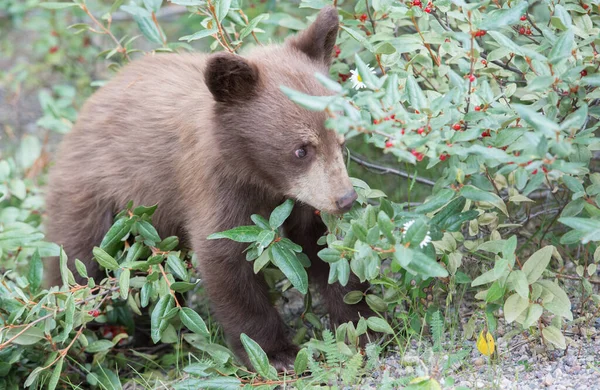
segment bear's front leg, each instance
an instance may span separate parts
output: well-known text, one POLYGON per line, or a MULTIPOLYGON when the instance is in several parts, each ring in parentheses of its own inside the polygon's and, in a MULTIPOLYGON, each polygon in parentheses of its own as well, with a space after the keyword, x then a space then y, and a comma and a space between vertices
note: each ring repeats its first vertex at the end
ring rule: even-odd
MULTIPOLYGON (((326 246, 317 245, 318 239, 326 233, 326 227, 319 216, 315 215, 315 211, 312 207, 297 204, 285 226, 286 235, 293 241, 302 247, 305 254, 309 257, 311 264, 309 270, 309 280, 316 285, 323 298, 329 314, 332 327, 351 321, 355 323, 362 317, 370 317, 373 313, 363 299, 359 304, 349 305, 343 302, 343 298, 348 292, 356 290, 364 292, 369 288, 369 283, 361 283, 355 275, 351 274, 347 285, 343 286, 337 282, 332 284, 328 284, 329 265, 318 257, 317 253, 326 246)), ((361 340, 363 344, 365 340, 361 340)))
POLYGON ((276 310, 272 305, 269 299, 267 286, 262 275, 254 274, 251 262, 246 261, 242 253, 246 245, 226 240, 208 241, 209 250, 205 251, 200 259, 203 283, 212 303, 217 319, 223 327, 228 342, 236 355, 246 366, 251 367, 249 360, 240 340, 240 334, 244 333, 258 343, 267 354, 272 365, 279 371, 287 371, 293 369, 293 365, 298 349, 290 340, 287 335, 287 328, 276 310))

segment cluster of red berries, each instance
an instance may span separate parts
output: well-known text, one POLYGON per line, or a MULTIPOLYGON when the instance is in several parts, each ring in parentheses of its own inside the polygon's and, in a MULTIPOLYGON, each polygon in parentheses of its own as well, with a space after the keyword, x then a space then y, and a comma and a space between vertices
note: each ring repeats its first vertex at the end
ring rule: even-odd
POLYGON ((339 46, 335 45, 334 48, 334 57, 337 58, 338 58, 341 53, 341 48, 340 50, 339 46))
POLYGON ((95 318, 99 316, 100 315, 100 311, 98 309, 95 309, 88 311, 88 314, 95 318))
POLYGON ((475 82, 476 78, 476 76, 472 74, 470 74, 469 77, 469 81, 471 82, 475 82))
POLYGON ((338 73, 338 77, 341 82, 345 82, 346 81, 351 77, 351 74, 347 73, 347 74, 342 73, 338 73))
POLYGON ((519 29, 519 34, 524 35, 531 35, 532 33, 530 27, 526 27, 522 26, 519 29))
POLYGON ((394 120, 395 122, 395 114, 392 114, 392 115, 384 117, 382 120, 374 119, 373 122, 375 124, 379 124, 383 122, 383 121, 387 121, 394 120))
POLYGON ((473 36, 478 37, 479 37, 483 36, 487 34, 487 31, 485 30, 479 30, 474 32, 473 31, 473 36))
POLYGON ((415 157, 417 161, 422 161, 424 157, 424 154, 416 151, 417 150, 412 150, 411 153, 415 157))
POLYGON ((491 137, 491 135, 490 130, 485 130, 487 131, 482 132, 481 136, 484 138, 487 137, 491 137))

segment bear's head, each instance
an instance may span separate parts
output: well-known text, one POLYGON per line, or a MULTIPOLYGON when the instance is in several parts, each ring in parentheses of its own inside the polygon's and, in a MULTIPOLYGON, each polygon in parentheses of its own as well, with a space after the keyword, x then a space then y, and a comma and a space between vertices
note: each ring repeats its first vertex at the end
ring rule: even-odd
POLYGON ((325 7, 311 26, 297 36, 287 40, 283 45, 271 45, 255 48, 244 57, 228 53, 218 53, 209 57, 205 71, 205 82, 215 101, 214 120, 218 122, 217 138, 220 146, 227 155, 230 162, 246 177, 250 176, 276 193, 305 203, 317 209, 332 213, 341 213, 349 210, 357 197, 346 171, 343 154, 343 137, 325 127, 326 113, 306 110, 292 102, 282 92, 279 86, 286 86, 313 96, 331 95, 330 91, 321 85, 314 75, 318 72, 327 74, 332 58, 332 54, 338 31, 338 13, 334 7, 325 7))

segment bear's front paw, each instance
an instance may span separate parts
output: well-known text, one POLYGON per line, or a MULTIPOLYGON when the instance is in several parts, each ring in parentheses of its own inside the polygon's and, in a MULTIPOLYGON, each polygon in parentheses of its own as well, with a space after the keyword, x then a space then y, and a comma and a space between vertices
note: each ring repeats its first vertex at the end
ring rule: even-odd
POLYGON ((282 349, 274 352, 267 353, 270 363, 275 367, 278 372, 293 372, 295 359, 299 348, 294 345, 288 345, 282 349))

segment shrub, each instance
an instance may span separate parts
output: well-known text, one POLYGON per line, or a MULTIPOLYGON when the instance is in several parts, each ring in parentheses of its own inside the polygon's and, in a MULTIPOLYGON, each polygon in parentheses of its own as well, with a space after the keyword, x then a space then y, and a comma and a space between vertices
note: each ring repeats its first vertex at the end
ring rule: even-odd
MULTIPOLYGON (((185 379, 174 387, 237 388, 241 383, 273 387, 287 381, 300 388, 322 383, 356 383, 363 370, 374 365, 380 348, 368 346, 366 368, 357 348, 357 338, 371 329, 400 338, 421 334, 430 323, 437 350, 441 347, 445 320, 465 290, 473 291, 478 307, 460 337, 470 338, 476 326, 494 333, 500 308, 505 321, 538 336, 548 346, 565 349, 567 342, 561 330, 575 316, 571 300, 581 294, 580 320, 589 321, 600 304, 600 295, 592 288, 600 256, 600 175, 598 171, 600 79, 597 49, 600 20, 591 10, 599 6, 571 0, 560 2, 495 1, 491 2, 374 0, 338 3, 341 27, 330 77, 315 75, 334 95, 313 97, 281 86, 287 97, 305 108, 329 113, 328 126, 347 137, 349 160, 373 171, 407 178, 399 184, 387 179, 384 191, 373 189, 363 180, 353 179, 359 198, 354 208, 342 217, 320 214, 328 228, 319 257, 330 264, 329 283, 346 284, 351 272, 373 286, 366 294, 351 291, 344 300, 351 305, 364 299, 379 316, 340 326, 333 334, 322 330, 319 318, 306 306, 296 339, 303 342, 309 328, 321 341, 311 340, 296 359, 296 373, 310 369, 311 376, 278 379, 257 344, 243 336, 256 373, 240 369, 227 349, 215 343, 215 330, 194 309, 183 307, 180 294, 199 288, 187 265, 195 261, 191 254, 176 250, 177 238, 160 238, 150 223, 154 207, 126 207, 93 255, 111 274, 105 280, 78 284, 65 266, 67 255, 54 245, 41 242, 38 187, 34 181, 46 161, 37 137, 25 137, 14 157, 0 161, 0 265, 7 270, 0 283, 0 382, 11 388, 80 382, 84 373, 88 384, 104 388, 121 387, 120 378, 142 381, 144 360, 153 356, 136 353, 130 369, 120 348, 134 331, 132 314, 150 308, 152 341, 175 344, 174 353, 161 356, 166 367, 182 362, 185 379), (61 254, 64 286, 47 290, 41 287, 41 257, 61 254), (97 325, 118 320, 125 325, 108 339, 98 337, 97 325), (575 280, 579 289, 567 295, 563 280, 575 280), (371 160, 387 160, 387 166, 371 160), (567 273, 572 263, 576 274, 567 273)), ((135 57, 140 46, 156 52, 191 50, 197 44, 234 52, 274 37, 281 28, 295 30, 305 27, 304 15, 333 1, 303 0, 300 5, 284 2, 241 7, 241 2, 225 0, 171 0, 172 4, 184 5, 203 27, 172 42, 155 15, 170 4, 152 0, 111 5, 76 0, 40 3, 53 15, 73 14, 85 21, 71 26, 74 33, 103 35, 106 40, 101 57, 116 69, 135 57), (118 36, 110 16, 118 11, 130 14, 146 42, 118 36)), ((290 201, 275 209, 269 221, 254 217, 255 225, 213 234, 213 238, 226 238, 249 243, 247 257, 257 272, 273 265, 269 281, 287 277, 290 285, 307 294, 305 267, 309 265, 297 245, 279 235, 278 228, 294 206, 290 201)), ((69 88, 41 96, 45 114, 38 126, 63 133, 75 116, 69 105, 69 88)), ((181 379, 181 373, 148 371, 146 382, 181 379)), ((78 276, 86 278, 85 266, 78 262, 78 276)))

